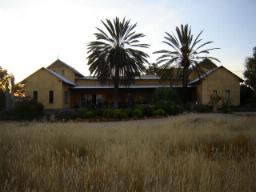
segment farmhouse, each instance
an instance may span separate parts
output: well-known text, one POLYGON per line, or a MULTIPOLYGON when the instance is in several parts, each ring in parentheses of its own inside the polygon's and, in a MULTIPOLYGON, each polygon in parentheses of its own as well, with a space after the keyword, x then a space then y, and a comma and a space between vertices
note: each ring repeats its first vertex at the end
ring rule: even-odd
MULTIPOLYGON (((77 107, 84 107, 91 104, 100 105, 110 105, 113 101, 113 83, 109 80, 103 84, 95 77, 82 75, 80 72, 58 59, 49 66, 45 68, 43 67, 32 74, 21 82, 26 84, 25 89, 26 96, 29 96, 42 103, 46 109, 57 109, 77 107)), ((220 104, 228 100, 234 106, 240 106, 240 85, 241 79, 223 66, 218 67, 216 66, 212 69, 207 71, 199 77, 194 74, 190 74, 189 93, 188 97, 191 101, 205 105, 209 104, 211 95, 215 94, 221 97, 220 104)), ((120 85, 120 93, 121 103, 147 103, 151 100, 154 90, 161 87, 172 87, 176 89, 181 89, 181 82, 170 83, 170 80, 162 80, 159 76, 153 75, 142 75, 141 77, 137 77, 131 86, 120 85)))

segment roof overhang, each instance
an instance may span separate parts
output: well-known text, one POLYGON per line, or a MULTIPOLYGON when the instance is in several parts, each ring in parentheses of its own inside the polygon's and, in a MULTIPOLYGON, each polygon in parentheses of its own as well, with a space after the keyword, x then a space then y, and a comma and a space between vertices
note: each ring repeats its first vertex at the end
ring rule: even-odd
MULTIPOLYGON (((170 87, 170 85, 133 85, 129 86, 119 86, 119 89, 148 89, 165 88, 170 88, 170 87)), ((76 86, 71 88, 74 90, 78 90, 95 89, 114 89, 114 86, 76 86)), ((182 86, 180 85, 173 85, 171 88, 182 88, 182 86)), ((190 88, 195 87, 193 86, 187 86, 190 88)))

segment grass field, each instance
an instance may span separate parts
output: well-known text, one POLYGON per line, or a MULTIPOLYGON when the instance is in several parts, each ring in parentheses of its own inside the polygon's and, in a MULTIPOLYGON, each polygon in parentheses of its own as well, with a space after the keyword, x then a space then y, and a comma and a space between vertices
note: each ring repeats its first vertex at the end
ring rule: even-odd
POLYGON ((0 122, 0 192, 15 191, 19 192, 26 191, 107 191, 205 191, 221 192, 226 191, 234 192, 249 191, 256 191, 256 116, 247 116, 212 114, 193 114, 161 119, 134 121, 93 123, 43 123, 31 122, 27 123, 13 122, 0 122))

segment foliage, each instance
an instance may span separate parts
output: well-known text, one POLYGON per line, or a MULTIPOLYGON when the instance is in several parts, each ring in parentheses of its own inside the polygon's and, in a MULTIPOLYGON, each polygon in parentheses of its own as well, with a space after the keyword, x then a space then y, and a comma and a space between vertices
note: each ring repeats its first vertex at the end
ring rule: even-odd
POLYGON ((253 50, 253 55, 252 57, 248 57, 246 60, 245 68, 246 68, 244 72, 245 82, 248 86, 252 87, 255 93, 256 93, 256 47, 254 47, 253 50))
POLYGON ((153 96, 153 101, 154 103, 163 102, 173 102, 179 104, 183 103, 182 102, 180 99, 179 95, 176 91, 175 89, 171 88, 159 88, 155 90, 153 96))
POLYGON ((222 108, 223 113, 232 113, 233 111, 233 110, 232 106, 228 103, 223 103, 222 108))
POLYGON ((12 86, 14 83, 13 84, 14 80, 14 79, 13 75, 8 73, 7 70, 4 69, 0 67, 0 90, 5 92, 6 91, 10 91, 12 90, 12 86))
MULTIPOLYGON (((173 68, 175 73, 171 79, 174 81, 182 80, 183 92, 183 100, 186 101, 186 94, 189 81, 189 77, 190 71, 195 71, 199 77, 205 73, 201 68, 199 64, 202 61, 207 58, 207 59, 214 60, 219 62, 219 60, 213 57, 208 56, 209 52, 219 48, 211 48, 201 49, 204 47, 212 43, 212 41, 202 43, 201 35, 202 31, 194 38, 191 32, 191 28, 187 25, 181 25, 180 28, 176 26, 176 35, 165 32, 166 36, 164 38, 164 43, 171 48, 168 50, 161 50, 154 52, 161 55, 157 59, 157 63, 161 65, 160 67, 162 72, 168 71, 168 69, 173 68)), ((163 73, 159 75, 164 75, 163 73)))
MULTIPOLYGON (((240 88, 240 100, 241 106, 245 105, 249 105, 251 104, 250 102, 254 95, 255 95, 254 92, 251 87, 250 87, 246 85, 241 85, 240 88)), ((255 101, 255 105, 256 107, 256 103, 255 101)))
POLYGON ((207 113, 212 112, 212 108, 207 105, 204 105, 198 104, 194 106, 194 110, 197 112, 202 113, 207 113))
POLYGON ((217 105, 221 99, 222 98, 218 95, 213 93, 210 97, 210 105, 217 105))
POLYGON ((0 111, 5 109, 5 96, 4 92, 0 90, 0 111))
POLYGON ((43 114, 44 108, 42 104, 32 99, 27 97, 22 97, 24 98, 17 98, 15 102, 14 107, 11 111, 11 116, 16 120, 34 120, 32 119, 40 118, 43 114))
POLYGON ((170 88, 160 88, 155 90, 153 98, 153 102, 155 106, 156 109, 160 108, 165 110, 165 112, 171 115, 175 115, 183 112, 184 110, 182 103, 179 96, 175 90, 170 88))
POLYGON ((127 119, 129 116, 129 111, 124 109, 113 109, 109 108, 111 109, 106 109, 104 110, 102 115, 104 118, 113 119, 127 119))
POLYGON ((104 110, 103 113, 103 117, 106 118, 112 118, 113 116, 113 109, 108 109, 108 108, 104 110))
POLYGON ((113 114, 112 114, 114 119, 127 119, 128 118, 128 114, 126 110, 122 109, 113 109, 113 114))
POLYGON ((163 109, 159 108, 155 110, 154 109, 153 114, 155 116, 165 116, 166 115, 166 111, 163 109))
POLYGON ((147 105, 143 107, 143 111, 145 116, 152 116, 153 114, 153 107, 154 109, 153 105, 147 105))
POLYGON ((96 40, 89 43, 88 48, 88 63, 90 72, 99 79, 102 83, 106 83, 109 79, 113 80, 115 89, 114 94, 114 103, 115 107, 118 107, 118 89, 120 84, 130 85, 134 81, 135 76, 139 76, 141 72, 145 70, 144 63, 147 63, 147 59, 148 55, 144 52, 137 48, 146 48, 150 45, 140 43, 139 39, 145 36, 141 33, 138 33, 134 30, 137 24, 130 24, 130 20, 126 20, 124 17, 123 21, 116 17, 113 21, 106 19, 106 21, 101 21, 105 28, 105 31, 101 29, 97 28, 98 32, 95 34, 96 40))
POLYGON ((138 108, 133 108, 131 111, 131 116, 137 118, 142 118, 144 116, 143 111, 143 109, 136 107, 138 108))
POLYGON ((157 63, 151 63, 153 64, 149 64, 148 68, 146 70, 146 74, 149 75, 158 75, 159 73, 159 68, 157 63))
POLYGON ((96 115, 93 111, 86 111, 84 115, 85 118, 88 119, 94 118, 96 115))
POLYGON ((11 92, 9 93, 17 97, 23 97, 25 96, 25 92, 24 89, 25 85, 21 83, 17 84, 14 84, 14 76, 12 74, 8 73, 8 71, 0 67, 0 91, 5 92, 11 92))
POLYGON ((57 110, 54 114, 56 119, 59 120, 72 120, 78 118, 82 118, 84 115, 85 114, 81 112, 83 111, 78 111, 71 109, 64 109, 60 110, 57 110))

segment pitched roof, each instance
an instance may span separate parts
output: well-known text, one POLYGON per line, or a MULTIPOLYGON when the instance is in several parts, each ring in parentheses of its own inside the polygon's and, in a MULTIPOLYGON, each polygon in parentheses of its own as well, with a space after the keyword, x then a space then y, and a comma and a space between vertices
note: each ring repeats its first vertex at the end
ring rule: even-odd
POLYGON ((239 79, 240 83, 241 82, 244 80, 240 78, 240 77, 233 73, 229 70, 223 66, 219 66, 221 67, 218 67, 214 69, 208 71, 204 74, 197 78, 189 82, 189 86, 190 85, 197 83, 198 83, 203 80, 210 75, 216 71, 222 68, 223 69, 224 69, 230 73, 234 76, 239 79))
POLYGON ((71 70, 77 75, 81 77, 83 77, 85 76, 78 71, 69 65, 59 59, 58 59, 55 61, 46 68, 48 69, 52 66, 58 64, 63 65, 71 70))
POLYGON ((56 77, 63 82, 70 85, 75 86, 77 85, 73 82, 67 79, 61 75, 51 70, 46 68, 41 68, 47 71, 56 77))

